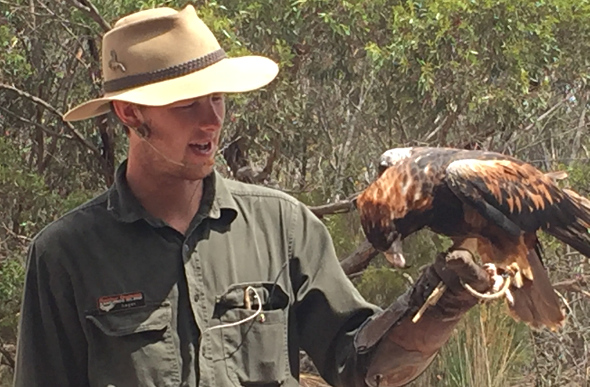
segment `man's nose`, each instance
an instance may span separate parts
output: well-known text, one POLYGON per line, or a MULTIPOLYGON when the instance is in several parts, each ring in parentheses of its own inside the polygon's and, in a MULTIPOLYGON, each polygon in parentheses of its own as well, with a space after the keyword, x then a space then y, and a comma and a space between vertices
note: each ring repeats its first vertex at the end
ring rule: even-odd
POLYGON ((211 99, 207 99, 204 103, 200 104, 199 109, 198 115, 199 123, 199 128, 203 130, 213 131, 219 129, 223 123, 224 117, 223 118, 224 110, 219 104, 215 104, 211 99))

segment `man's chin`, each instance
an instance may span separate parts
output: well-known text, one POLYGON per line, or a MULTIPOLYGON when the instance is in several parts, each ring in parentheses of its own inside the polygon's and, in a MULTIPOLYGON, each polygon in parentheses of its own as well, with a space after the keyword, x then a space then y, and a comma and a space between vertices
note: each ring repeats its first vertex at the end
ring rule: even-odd
POLYGON ((194 165, 192 166, 188 165, 182 168, 181 169, 178 174, 182 179, 192 181, 201 180, 212 174, 214 169, 214 164, 210 164, 205 165, 201 164, 202 165, 194 165))

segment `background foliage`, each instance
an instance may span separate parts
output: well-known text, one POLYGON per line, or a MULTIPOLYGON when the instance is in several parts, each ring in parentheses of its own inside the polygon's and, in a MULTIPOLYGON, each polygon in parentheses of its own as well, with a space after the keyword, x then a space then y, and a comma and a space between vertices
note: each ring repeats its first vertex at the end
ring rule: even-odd
MULTIPOLYGON (((336 202, 366 187, 375 174, 375 158, 387 148, 412 145, 431 145, 490 149, 518 156, 545 170, 564 169, 571 175, 565 183, 588 195, 588 104, 590 67, 590 0, 231 0, 193 2, 229 54, 259 53, 279 61, 282 70, 277 80, 262 91, 229 97, 222 151, 219 155, 219 170, 234 178, 279 188, 312 205, 336 202)), ((182 7, 186 1, 74 0, 0 0, 0 339, 3 379, 9 381, 26 246, 42 226, 111 185, 114 168, 125 156, 126 137, 110 116, 73 124, 63 123, 59 115, 85 99, 99 95, 101 89, 100 62, 100 38, 120 15, 160 5, 182 7)), ((559 333, 533 332, 507 318, 498 304, 473 309, 435 362, 414 386, 566 386, 586 386, 590 377, 589 353, 588 260, 550 238, 544 238, 547 265, 569 312, 568 326, 559 333)), ((414 266, 404 272, 392 271, 379 256, 365 272, 352 279, 368 299, 386 306, 418 276, 420 270, 446 242, 425 231, 405 243, 414 266)), ((339 253, 344 258, 364 239, 355 213, 325 217, 339 253)))

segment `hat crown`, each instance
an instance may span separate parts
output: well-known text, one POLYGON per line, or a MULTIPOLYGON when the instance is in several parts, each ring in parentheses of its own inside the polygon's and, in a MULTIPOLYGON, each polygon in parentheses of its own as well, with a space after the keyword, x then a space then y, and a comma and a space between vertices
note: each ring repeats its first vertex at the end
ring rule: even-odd
POLYGON ((228 58, 211 31, 198 16, 193 6, 189 5, 180 11, 165 7, 146 10, 131 14, 118 20, 112 29, 103 36, 102 52, 103 96, 85 102, 69 110, 62 118, 67 121, 76 121, 101 115, 110 112, 110 101, 121 101, 148 106, 165 106, 177 101, 195 98, 214 93, 240 93, 260 88, 272 81, 278 73, 278 65, 269 58, 253 55, 232 58, 228 58))
POLYGON ((197 15, 193 6, 189 5, 180 11, 169 8, 159 8, 142 11, 122 18, 115 25, 103 38, 102 59, 103 78, 105 82, 134 75, 148 73, 176 66, 206 55, 220 49, 220 45, 210 30, 197 15))

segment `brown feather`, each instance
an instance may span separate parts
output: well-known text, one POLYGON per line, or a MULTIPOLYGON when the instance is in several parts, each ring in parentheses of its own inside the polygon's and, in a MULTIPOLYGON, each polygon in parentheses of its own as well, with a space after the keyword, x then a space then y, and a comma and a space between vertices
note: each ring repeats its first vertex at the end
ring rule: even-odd
POLYGON ((534 249, 528 250, 527 260, 535 280, 524 279, 523 285, 519 288, 511 287, 514 301, 514 305, 508 304, 511 315, 517 320, 523 321, 534 328, 539 329, 545 326, 554 331, 561 327, 565 324, 565 315, 563 310, 560 306, 560 302, 554 290, 537 254, 534 249))
POLYGON ((380 178, 373 183, 358 196, 357 201, 357 206, 360 210, 362 214, 366 212, 369 218, 380 218, 387 213, 389 220, 403 217, 413 210, 426 210, 432 203, 432 197, 426 192, 424 192, 424 181, 411 174, 411 171, 405 170, 401 172, 397 169, 391 168, 386 170, 380 178))

